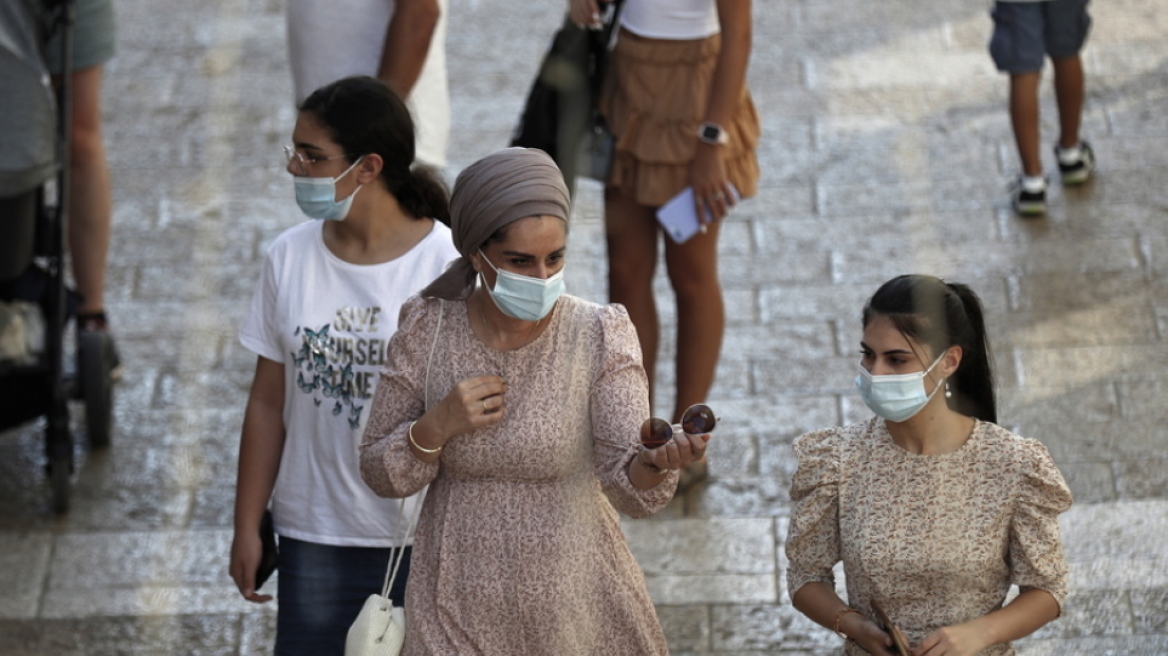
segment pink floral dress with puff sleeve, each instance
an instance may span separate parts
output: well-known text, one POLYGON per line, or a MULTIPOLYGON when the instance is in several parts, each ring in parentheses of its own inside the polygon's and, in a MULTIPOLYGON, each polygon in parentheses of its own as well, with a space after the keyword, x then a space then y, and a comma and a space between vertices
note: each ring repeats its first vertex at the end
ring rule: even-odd
POLYGON ((363 480, 381 496, 405 497, 430 485, 417 528, 406 596, 407 625, 404 656, 477 654, 526 656, 574 654, 666 655, 667 646, 641 572, 624 539, 617 511, 642 518, 667 505, 676 487, 676 472, 652 490, 637 490, 628 477, 628 467, 638 451, 639 426, 649 415, 646 380, 634 329, 623 307, 599 305, 563 295, 542 335, 513 352, 487 348, 472 332, 465 302, 415 298, 404 304, 360 451, 363 480), (506 418, 499 424, 450 439, 437 462, 428 465, 414 457, 407 443, 407 426, 423 414, 425 401, 436 406, 459 379, 498 374, 507 379, 506 418), (428 378, 426 372, 432 344, 435 348, 428 378))
MULTIPOLYGON (((805 584, 816 581, 834 585, 832 566, 843 560, 848 604, 873 618, 870 602, 877 599, 914 646, 936 628, 962 623, 1001 608, 1010 587, 1046 590, 1062 606, 1066 597, 1067 566, 1062 552, 1057 515, 1070 507, 1071 493, 1045 447, 1035 440, 1022 438, 992 423, 977 421, 967 442, 955 452, 942 455, 914 455, 894 443, 881 417, 865 423, 804 434, 794 444, 800 462, 791 489, 793 508, 786 548, 789 560, 788 583, 792 596, 805 584)), ((1006 656, 1016 653, 1007 643, 982 651, 983 656, 1006 656)), ((866 652, 849 640, 844 653, 859 656, 866 652)))

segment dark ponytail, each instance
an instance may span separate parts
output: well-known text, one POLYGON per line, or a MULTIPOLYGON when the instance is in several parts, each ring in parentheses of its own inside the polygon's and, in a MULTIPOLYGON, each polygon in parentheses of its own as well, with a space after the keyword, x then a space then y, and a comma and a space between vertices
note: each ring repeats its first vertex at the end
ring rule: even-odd
POLYGON ((440 174, 430 168, 415 164, 415 126, 407 106, 391 89, 378 79, 368 76, 354 76, 339 80, 314 91, 299 108, 301 112, 311 113, 330 134, 331 138, 342 148, 348 161, 352 162, 362 155, 375 153, 381 157, 383 164, 380 178, 388 191, 397 199, 403 210, 416 218, 433 218, 449 225, 449 191, 440 174))
POLYGON ((431 167, 416 163, 411 169, 406 180, 395 189, 390 190, 404 210, 415 217, 430 217, 450 227, 449 189, 440 173, 431 167))
POLYGON ((932 276, 914 274, 899 276, 883 284, 864 307, 862 323, 865 327, 875 315, 886 316, 903 335, 929 347, 935 357, 951 346, 961 346, 963 353, 961 364, 948 381, 952 395, 948 400, 949 407, 955 411, 989 422, 997 423, 996 405, 990 351, 985 325, 982 305, 976 294, 966 284, 948 283, 932 276))
POLYGON ((951 407, 958 412, 993 423, 997 422, 995 390, 991 363, 992 359, 984 318, 984 311, 980 300, 969 286, 958 283, 949 283, 949 287, 961 299, 970 328, 968 332, 969 345, 962 344, 963 352, 962 363, 952 377, 954 387, 962 393, 954 393, 951 407))

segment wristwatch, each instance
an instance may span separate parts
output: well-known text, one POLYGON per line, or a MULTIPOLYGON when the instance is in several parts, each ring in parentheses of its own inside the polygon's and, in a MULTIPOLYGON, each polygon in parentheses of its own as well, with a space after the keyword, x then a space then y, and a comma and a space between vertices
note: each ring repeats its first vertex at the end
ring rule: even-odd
POLYGON ((729 139, 727 133, 723 127, 717 124, 710 122, 703 122, 699 130, 698 135, 699 139, 704 142, 715 145, 726 145, 729 139))

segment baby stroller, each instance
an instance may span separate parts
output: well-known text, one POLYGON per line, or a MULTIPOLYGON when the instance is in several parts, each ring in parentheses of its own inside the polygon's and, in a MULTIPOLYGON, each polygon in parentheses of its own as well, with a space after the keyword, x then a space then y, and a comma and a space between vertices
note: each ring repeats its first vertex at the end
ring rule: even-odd
POLYGON ((89 446, 97 448, 109 445, 112 419, 114 346, 107 332, 78 330, 75 367, 66 367, 65 329, 79 300, 65 285, 64 230, 68 214, 69 88, 74 0, 5 0, 0 3, 0 88, 5 101, 0 104, 0 235, 0 322, 0 430, 7 430, 44 416, 46 468, 52 493, 52 509, 61 515, 69 508, 70 477, 74 467, 68 400, 84 400, 89 446), (55 91, 43 54, 50 34, 60 34, 62 60, 66 65, 55 91))

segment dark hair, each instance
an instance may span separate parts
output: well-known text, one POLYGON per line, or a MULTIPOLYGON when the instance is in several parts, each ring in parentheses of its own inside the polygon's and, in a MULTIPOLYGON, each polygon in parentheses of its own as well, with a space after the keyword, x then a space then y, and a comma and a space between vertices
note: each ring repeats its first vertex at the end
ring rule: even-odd
POLYGON ((415 164, 415 126, 407 106, 391 89, 378 79, 367 76, 354 76, 339 80, 314 91, 298 109, 302 112, 312 114, 342 149, 350 163, 365 154, 377 153, 384 162, 381 178, 387 189, 408 213, 418 218, 431 217, 449 226, 449 191, 441 176, 433 168, 415 164))
POLYGON ((968 286, 958 283, 948 283, 932 276, 912 274, 899 276, 883 284, 873 295, 864 307, 862 324, 865 328, 875 315, 887 317, 901 334, 929 347, 934 357, 953 345, 962 347, 963 353, 960 365, 948 381, 953 394, 948 403, 952 410, 996 424, 997 419, 990 351, 984 323, 984 312, 979 298, 968 286))

